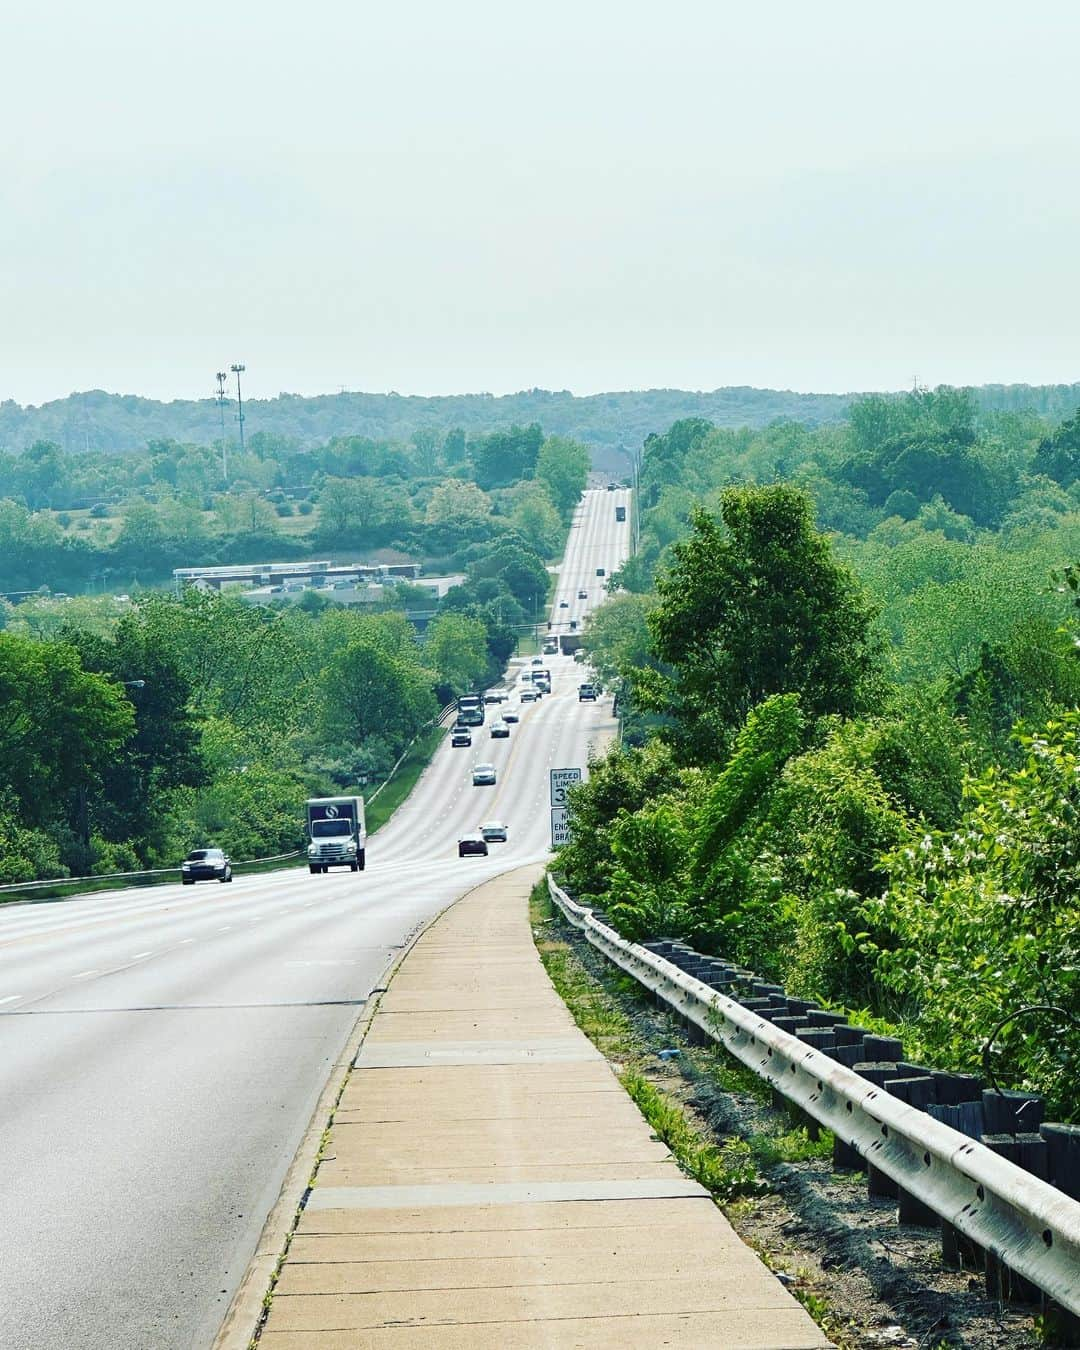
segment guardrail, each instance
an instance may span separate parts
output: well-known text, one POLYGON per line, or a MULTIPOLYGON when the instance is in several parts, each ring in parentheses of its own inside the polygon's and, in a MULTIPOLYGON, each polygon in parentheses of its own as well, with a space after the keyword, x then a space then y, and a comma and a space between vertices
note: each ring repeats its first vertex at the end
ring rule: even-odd
MULTIPOLYGON (((9 883, 0 885, 0 894, 28 891, 94 882, 94 883, 181 874, 181 867, 173 867, 71 877, 61 877, 24 882, 9 883)), ((300 849, 288 853, 232 862, 233 869, 246 866, 286 860, 300 856, 300 849)))
POLYGON ((985 1252, 988 1269, 1001 1267, 1024 1278, 1073 1316, 1080 1316, 1080 1203, 971 1138, 910 1105, 644 947, 627 941, 564 892, 548 873, 549 895, 565 916, 605 956, 757 1074, 787 1099, 857 1152, 868 1165, 896 1184, 902 1202, 921 1204, 985 1252))

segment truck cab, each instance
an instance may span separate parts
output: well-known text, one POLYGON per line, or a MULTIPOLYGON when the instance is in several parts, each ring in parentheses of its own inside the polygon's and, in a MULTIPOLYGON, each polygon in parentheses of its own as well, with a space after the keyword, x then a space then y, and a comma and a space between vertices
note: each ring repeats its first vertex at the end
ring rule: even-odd
POLYGON ((306 804, 308 833, 310 841, 308 848, 309 871, 313 874, 326 873, 331 866, 347 866, 353 872, 364 870, 366 858, 366 823, 363 797, 332 797, 307 800, 306 804))

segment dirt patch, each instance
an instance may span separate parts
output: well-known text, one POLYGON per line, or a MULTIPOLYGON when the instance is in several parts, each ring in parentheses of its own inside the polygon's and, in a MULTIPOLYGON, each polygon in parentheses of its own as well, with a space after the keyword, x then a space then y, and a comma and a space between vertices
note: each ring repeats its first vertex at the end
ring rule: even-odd
POLYGON ((567 971, 574 967, 570 1006, 581 988, 590 986, 591 1009, 601 995, 626 1029, 616 1045, 600 1046, 617 1067, 639 1074, 680 1105, 704 1139, 722 1148, 737 1140, 749 1145, 753 1166, 722 1207, 743 1240, 754 1248, 843 1350, 895 1347, 917 1350, 962 1347, 967 1350, 1047 1350, 1056 1343, 1042 1336, 1036 1310, 1002 1306, 986 1297, 981 1271, 953 1271, 942 1264, 938 1231, 898 1225, 894 1201, 869 1197, 864 1175, 832 1172, 830 1138, 824 1133, 816 1147, 796 1115, 772 1107, 768 1088, 718 1047, 695 1045, 677 1017, 653 1004, 648 995, 538 901, 533 920, 541 952, 555 950, 567 971))

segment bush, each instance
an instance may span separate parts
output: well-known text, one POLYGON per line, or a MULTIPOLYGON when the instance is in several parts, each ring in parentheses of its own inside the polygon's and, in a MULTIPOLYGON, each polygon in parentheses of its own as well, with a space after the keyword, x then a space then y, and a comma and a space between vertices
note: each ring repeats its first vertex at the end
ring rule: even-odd
POLYGON ((100 502, 93 505, 90 509, 89 515, 95 519, 102 519, 111 516, 111 509, 107 503, 100 502))
POLYGON ((291 503, 283 500, 275 505, 276 514, 280 517, 291 517, 294 513, 294 509, 291 503))
POLYGON ((306 499, 299 502, 297 506, 298 513, 303 516, 308 516, 312 514, 314 509, 313 503, 306 499))

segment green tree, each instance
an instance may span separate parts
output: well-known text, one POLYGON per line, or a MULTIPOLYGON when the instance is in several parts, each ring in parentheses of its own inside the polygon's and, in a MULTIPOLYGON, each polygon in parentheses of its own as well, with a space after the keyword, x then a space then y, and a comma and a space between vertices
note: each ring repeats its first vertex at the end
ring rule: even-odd
POLYGON ((535 464, 535 476, 546 488, 551 501, 565 522, 569 522, 575 507, 585 489, 591 464, 588 449, 580 443, 564 437, 550 436, 541 445, 535 464))
POLYGON ((562 536, 561 522, 548 494, 540 483, 525 483, 517 496, 509 519, 513 528, 531 548, 544 557, 551 557, 557 552, 562 536))
POLYGON ((873 610, 850 572, 833 559, 828 541, 814 530, 809 500, 803 492, 784 486, 729 488, 721 499, 722 524, 703 510, 694 512, 690 537, 672 547, 670 565, 657 580, 658 607, 648 616, 655 654, 672 668, 671 676, 641 671, 635 681, 635 700, 676 718, 682 740, 696 753, 714 757, 753 706, 776 693, 797 692, 809 717, 832 712, 853 713, 874 696, 879 657, 872 631, 873 610))
POLYGON ((430 526, 471 525, 484 523, 491 514, 492 505, 490 497, 475 484, 455 479, 447 479, 434 490, 425 514, 425 523, 430 526))
POLYGON ((332 657, 322 674, 320 693, 324 731, 331 740, 344 739, 359 744, 372 737, 387 737, 400 748, 437 712, 430 676, 418 667, 361 638, 351 642, 332 657))
POLYGON ((471 441, 467 450, 476 483, 484 489, 506 486, 520 479, 533 477, 544 436, 539 425, 534 423, 526 427, 512 426, 506 430, 495 431, 471 441))
POLYGON ((456 694, 476 686, 486 669, 488 661, 486 626, 479 619, 459 613, 446 612, 439 615, 429 624, 426 637, 425 657, 436 673, 440 683, 456 694))
MULTIPOLYGON (((78 827, 83 825, 85 793, 98 784, 116 754, 134 732, 134 713, 123 689, 102 676, 85 671, 75 648, 64 642, 42 642, 0 632, 0 787, 12 793, 24 822, 32 827, 65 817, 78 827)), ((88 830, 80 830, 88 842, 88 830)))

